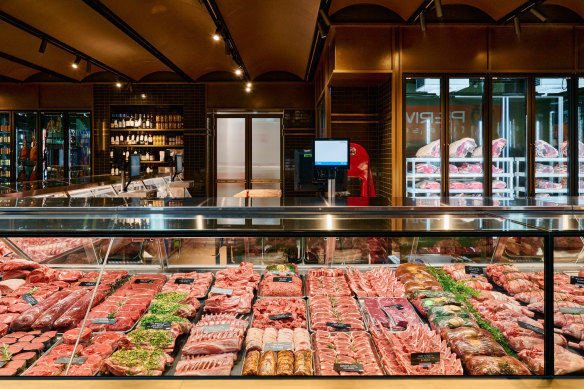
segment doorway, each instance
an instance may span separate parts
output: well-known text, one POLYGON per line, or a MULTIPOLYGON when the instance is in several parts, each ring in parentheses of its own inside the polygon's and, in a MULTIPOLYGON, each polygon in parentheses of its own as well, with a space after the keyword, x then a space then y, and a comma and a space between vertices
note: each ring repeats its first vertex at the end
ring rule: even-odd
POLYGON ((273 114, 222 114, 215 116, 215 183, 214 188, 216 197, 231 197, 245 189, 282 189, 282 116, 273 114))

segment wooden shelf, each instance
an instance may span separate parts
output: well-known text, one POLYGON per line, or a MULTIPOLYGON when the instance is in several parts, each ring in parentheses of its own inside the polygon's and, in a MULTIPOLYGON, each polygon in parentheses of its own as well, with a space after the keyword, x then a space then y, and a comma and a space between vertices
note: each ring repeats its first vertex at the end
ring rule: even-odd
POLYGON ((184 145, 110 145, 110 147, 125 148, 184 148, 184 145))
POLYGON ((331 113, 331 116, 335 116, 352 117, 376 117, 380 115, 376 113, 331 113))
POLYGON ((143 164, 157 164, 166 163, 163 161, 142 161, 141 159, 140 163, 143 164))
POLYGON ((130 132, 183 132, 186 130, 182 128, 180 129, 126 129, 114 128, 110 128, 110 133, 111 131, 130 132))
POLYGON ((364 124, 362 123, 369 124, 373 124, 381 122, 376 120, 375 121, 367 120, 355 120, 349 121, 351 120, 344 121, 340 120, 342 121, 331 121, 331 124, 364 124))

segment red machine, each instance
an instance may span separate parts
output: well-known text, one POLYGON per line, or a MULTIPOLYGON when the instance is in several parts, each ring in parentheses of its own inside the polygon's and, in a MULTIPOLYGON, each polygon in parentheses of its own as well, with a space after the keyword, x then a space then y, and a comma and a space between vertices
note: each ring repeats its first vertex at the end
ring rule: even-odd
POLYGON ((350 143, 350 168, 348 171, 348 177, 361 178, 361 188, 360 193, 362 198, 376 197, 375 192, 373 179, 371 171, 369 155, 363 147, 355 143, 350 143))

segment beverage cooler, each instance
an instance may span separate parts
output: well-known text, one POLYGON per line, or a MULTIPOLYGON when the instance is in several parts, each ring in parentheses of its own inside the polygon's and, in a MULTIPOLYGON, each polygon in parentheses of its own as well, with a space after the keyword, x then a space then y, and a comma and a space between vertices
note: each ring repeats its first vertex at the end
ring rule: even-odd
POLYGON ((0 183, 6 183, 10 182, 12 176, 11 151, 12 130, 10 112, 0 112, 0 183))
MULTIPOLYGON (((564 196, 569 195, 570 107, 569 78, 540 78, 536 77, 514 78, 457 77, 421 78, 407 77, 406 82, 404 123, 405 193, 406 197, 436 197, 440 196, 475 197, 489 196, 497 200, 531 196, 541 197, 564 196), (529 102, 530 88, 534 98, 529 102)), ((578 153, 580 160, 584 161, 584 123, 582 111, 584 95, 578 99, 577 122, 579 141, 578 153)), ((578 166, 580 173, 584 172, 584 164, 578 166)))
POLYGON ((15 138, 16 136, 14 159, 16 178, 17 182, 35 181, 41 178, 38 173, 38 150, 37 146, 38 134, 38 114, 35 112, 14 112, 14 118, 15 138))

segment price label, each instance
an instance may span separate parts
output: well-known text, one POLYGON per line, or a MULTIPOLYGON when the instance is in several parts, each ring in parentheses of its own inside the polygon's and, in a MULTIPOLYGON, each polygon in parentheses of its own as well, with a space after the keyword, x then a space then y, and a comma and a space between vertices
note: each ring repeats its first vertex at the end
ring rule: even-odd
POLYGON ((561 313, 568 314, 576 314, 574 315, 584 314, 584 307, 560 307, 559 309, 561 313))
POLYGON ((203 328, 203 332, 206 333, 225 332, 230 331, 230 325, 228 324, 223 324, 219 325, 214 325, 204 326, 203 328))
POLYGON ((580 288, 584 287, 584 277, 572 276, 570 278, 570 283, 580 288))
POLYGON ((363 365, 361 364, 346 364, 334 363, 333 368, 335 371, 356 372, 363 372, 364 370, 363 365))
POLYGON ((393 308, 399 310, 403 310, 404 308, 402 304, 392 304, 394 305, 388 305, 383 307, 386 308, 393 308))
POLYGON ((167 330, 170 329, 171 325, 171 322, 151 322, 145 324, 145 329, 163 330, 167 330))
POLYGON ((31 304, 29 305, 34 305, 38 304, 38 301, 30 294, 24 294, 20 296, 23 297, 21 298, 27 302, 25 303, 31 304))
POLYGON ((0 368, 4 367, 7 363, 6 361, 0 361, 0 368))
POLYGON ((227 295, 231 295, 233 292, 233 290, 231 289, 215 287, 212 287, 210 293, 221 294, 227 295))
POLYGON ((92 287, 96 285, 97 284, 96 282, 92 282, 84 281, 85 282, 81 282, 80 281, 79 286, 89 287, 92 287))
POLYGON ((275 351, 290 350, 294 349, 292 343, 288 342, 282 342, 280 343, 266 343, 264 346, 264 351, 275 351))
MULTIPOLYGON (((72 358, 71 364, 78 365, 80 365, 84 363, 87 359, 87 357, 76 357, 72 358)), ((54 362, 57 364, 68 364, 71 358, 66 356, 64 357, 60 357, 54 362)))
POLYGON ((473 277, 483 276, 484 274, 484 268, 479 266, 465 266, 465 273, 470 275, 473 277))
POLYGON ((151 279, 137 279, 133 282, 139 284, 150 284, 155 282, 155 280, 151 279))
POLYGON ((290 283, 292 282, 292 278, 291 276, 288 276, 284 277, 273 277, 273 282, 281 282, 290 283))
POLYGON ((96 318, 92 320, 92 324, 102 324, 111 325, 115 324, 118 320, 118 318, 96 318))
POLYGON ((283 313, 285 314, 270 315, 269 318, 271 320, 280 320, 292 318, 292 313, 283 313))
POLYGON ((419 365, 423 367, 428 367, 434 364, 440 364, 440 352, 429 352, 427 353, 411 353, 410 355, 411 361, 411 365, 419 365))
POLYGON ((517 324, 521 327, 525 329, 528 329, 539 334, 544 335, 544 331, 543 329, 529 324, 521 321, 517 321, 517 324))
POLYGON ((339 323, 327 322, 326 325, 337 329, 349 329, 351 328, 351 324, 345 323, 339 323))
POLYGON ((175 279, 175 284, 193 284, 195 280, 194 278, 179 278, 175 279))

